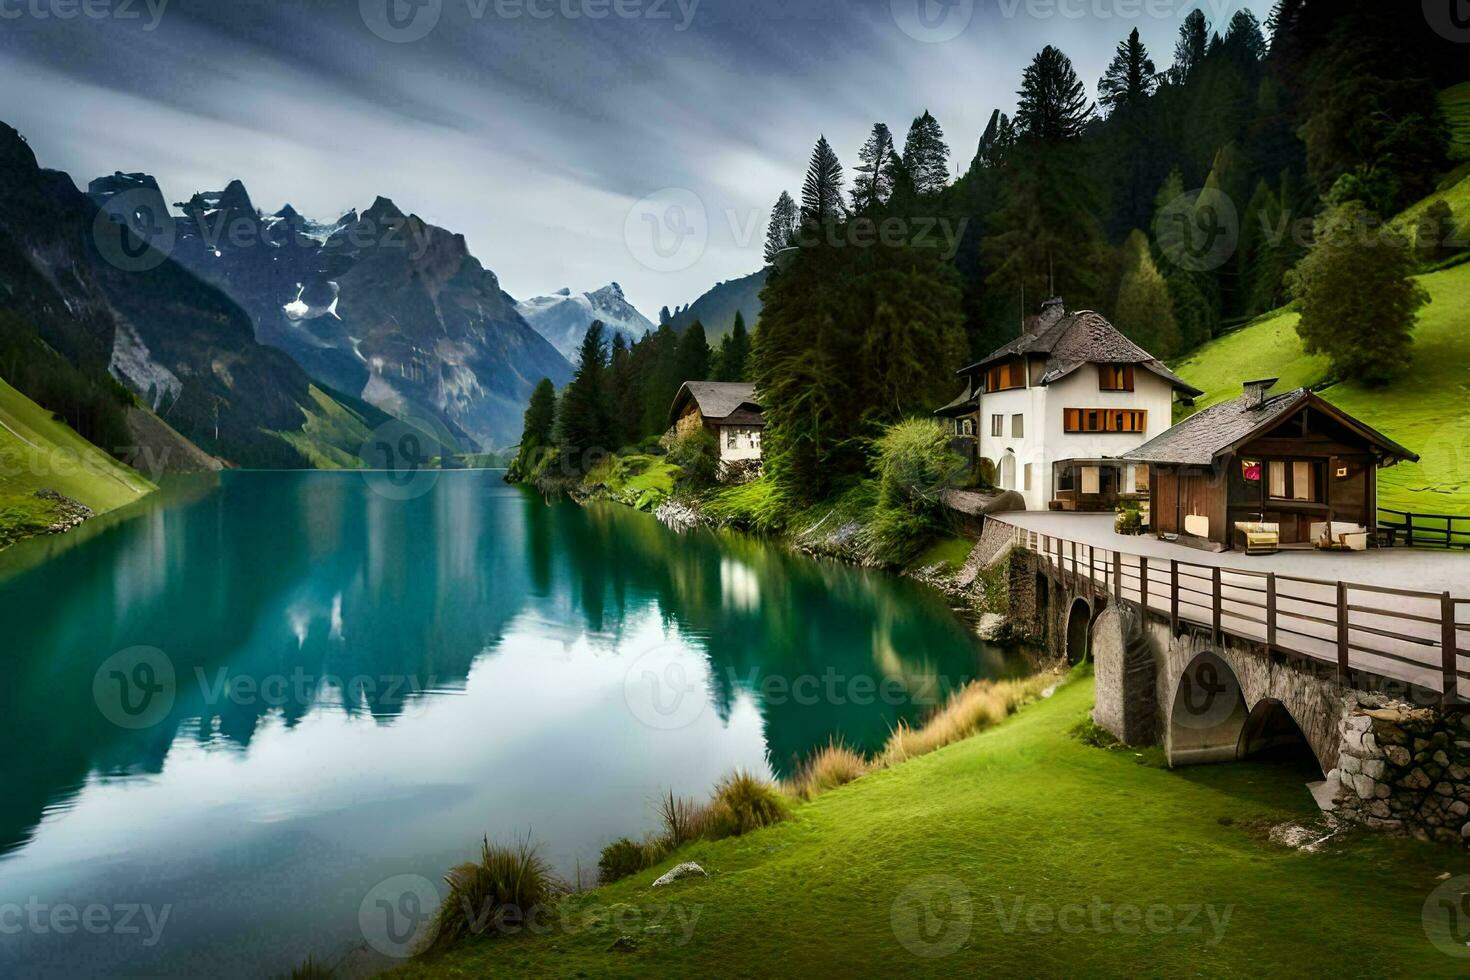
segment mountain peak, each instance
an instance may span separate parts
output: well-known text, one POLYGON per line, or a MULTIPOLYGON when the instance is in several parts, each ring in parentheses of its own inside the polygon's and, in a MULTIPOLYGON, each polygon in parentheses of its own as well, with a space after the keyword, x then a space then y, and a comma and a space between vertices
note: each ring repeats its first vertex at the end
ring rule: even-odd
POLYGON ((571 297, 571 289, 567 286, 555 291, 554 295, 562 297, 571 297))
POLYGON ((392 200, 380 195, 376 197, 370 208, 361 215, 364 220, 379 221, 401 219, 408 217, 395 205, 392 200))

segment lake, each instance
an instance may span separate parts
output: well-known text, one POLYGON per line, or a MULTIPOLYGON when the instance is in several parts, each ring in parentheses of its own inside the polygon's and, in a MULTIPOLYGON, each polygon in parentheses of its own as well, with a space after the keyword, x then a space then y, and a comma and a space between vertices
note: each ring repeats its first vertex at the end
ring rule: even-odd
POLYGON ((893 575, 811 560, 733 533, 673 533, 647 515, 614 505, 577 506, 503 484, 499 471, 447 471, 407 490, 360 473, 228 473, 207 482, 179 481, 125 515, 63 538, 25 542, 0 557, 0 622, 7 682, 0 690, 0 974, 62 976, 112 974, 258 976, 285 971, 309 954, 331 964, 356 947, 393 955, 401 938, 373 922, 374 909, 419 910, 449 867, 476 854, 482 835, 507 843, 528 835, 562 875, 592 879, 602 845, 655 828, 654 799, 669 791, 703 799, 720 776, 738 768, 777 778, 834 737, 872 752, 900 720, 916 720, 950 688, 972 678, 1024 673, 1018 654, 980 642, 937 593, 893 575))

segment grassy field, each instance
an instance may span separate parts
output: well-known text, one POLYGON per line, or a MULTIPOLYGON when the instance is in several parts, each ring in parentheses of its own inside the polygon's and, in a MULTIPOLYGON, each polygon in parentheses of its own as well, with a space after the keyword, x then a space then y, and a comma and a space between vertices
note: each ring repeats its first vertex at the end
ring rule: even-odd
POLYGON ((53 523, 58 517, 55 503, 35 497, 37 490, 49 489, 80 502, 99 514, 129 504, 155 489, 152 483, 86 441, 64 423, 53 420, 51 414, 0 380, 0 547, 53 523))
MULTIPOLYGON (((1411 369, 1390 387, 1374 391, 1355 384, 1336 384, 1320 392, 1328 400, 1368 423, 1422 456, 1419 464, 1401 464, 1379 472, 1380 503, 1385 507, 1429 514, 1470 514, 1470 263, 1420 277, 1433 301, 1420 310, 1411 369)), ((1328 376, 1326 359, 1305 355, 1295 330, 1298 314, 1279 311, 1212 342, 1171 366, 1183 377, 1208 392, 1196 405, 1199 409, 1239 394, 1241 381, 1265 377, 1281 377, 1277 390, 1321 384, 1328 376)))
POLYGON ((313 467, 323 469, 353 469, 365 466, 358 452, 371 433, 368 423, 359 415, 313 385, 308 389, 318 411, 308 413, 301 431, 275 433, 299 451, 313 467))
POLYGON ((1266 830, 1280 821, 1312 819, 1315 809, 1297 774, 1277 764, 1249 763, 1170 771, 1158 752, 1091 748, 1069 734, 1092 706, 1093 681, 1085 676, 984 734, 850 784, 797 807, 793 822, 719 843, 689 845, 657 867, 608 887, 570 897, 548 917, 549 931, 473 940, 441 958, 411 963, 398 974, 411 977, 546 976, 1032 976, 1453 976, 1466 965, 1431 946, 1421 927, 1421 911, 1440 874, 1470 872, 1470 859, 1456 850, 1356 832, 1339 834, 1317 853, 1296 852, 1267 841, 1266 830), (652 891, 650 881, 681 860, 697 860, 711 876, 652 891))
POLYGON ((588 473, 583 482, 584 487, 590 490, 598 488, 612 499, 645 510, 652 509, 672 493, 680 470, 664 456, 645 454, 632 454, 623 456, 610 456, 588 473))

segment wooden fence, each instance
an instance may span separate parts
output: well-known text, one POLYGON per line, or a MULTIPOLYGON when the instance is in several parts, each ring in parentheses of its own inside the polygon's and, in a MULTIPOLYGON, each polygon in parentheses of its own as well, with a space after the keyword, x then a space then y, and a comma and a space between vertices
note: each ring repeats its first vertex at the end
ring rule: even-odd
POLYGON ((1379 507, 1379 527, 1394 532, 1394 543, 1414 547, 1437 547, 1470 549, 1470 517, 1465 516, 1416 514, 1379 507))
POLYGON ((1073 592, 1130 601, 1169 621, 1176 636, 1183 626, 1204 627, 1216 638, 1228 635, 1264 644, 1270 652, 1294 656, 1331 668, 1344 683, 1355 670, 1430 690, 1447 703, 1470 698, 1470 600, 1450 595, 1306 578, 1124 553, 1013 526, 1015 544, 1036 553, 1073 592))

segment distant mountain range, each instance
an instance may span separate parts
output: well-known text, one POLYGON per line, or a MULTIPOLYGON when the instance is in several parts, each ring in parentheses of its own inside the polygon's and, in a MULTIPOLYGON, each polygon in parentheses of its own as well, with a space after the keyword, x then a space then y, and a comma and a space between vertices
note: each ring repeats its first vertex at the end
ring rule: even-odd
POLYGON ((159 245, 201 279, 223 290, 249 314, 257 340, 290 354, 314 379, 398 417, 425 417, 441 425, 464 451, 512 446, 519 438, 522 414, 532 388, 545 376, 560 386, 571 377, 569 362, 522 318, 494 275, 469 254, 464 237, 427 223, 380 196, 365 212, 351 211, 331 226, 312 222, 289 205, 271 215, 261 215, 238 179, 219 192, 201 192, 176 206, 183 215, 156 222, 151 216, 171 214, 155 180, 147 175, 118 173, 90 183, 92 199, 159 245))
POLYGON ((704 327, 711 345, 730 331, 737 311, 742 313, 748 330, 754 331, 762 308, 760 294, 765 285, 768 270, 763 270, 741 278, 719 283, 689 305, 678 309, 671 314, 670 324, 680 334, 697 319, 704 327))
MULTIPOLYGON (((0 122, 0 309, 10 310, 52 350, 75 365, 105 367, 179 433, 209 453, 241 466, 290 467, 310 465, 315 458, 351 462, 372 427, 388 420, 383 413, 317 385, 287 353, 257 342, 250 319, 224 292, 192 275, 183 265, 115 223, 62 172, 41 169, 28 143, 12 128, 0 122)), ((133 195, 135 221, 159 225, 167 214, 133 195)), ((107 446, 118 454, 128 447, 107 446)))
POLYGON ((516 308, 528 323, 572 363, 577 363, 580 345, 592 320, 601 320, 606 328, 609 341, 614 333, 623 334, 630 343, 642 338, 645 333, 655 328, 654 324, 626 300, 619 284, 615 282, 596 291, 576 294, 566 287, 549 296, 539 296, 517 303, 516 308))

